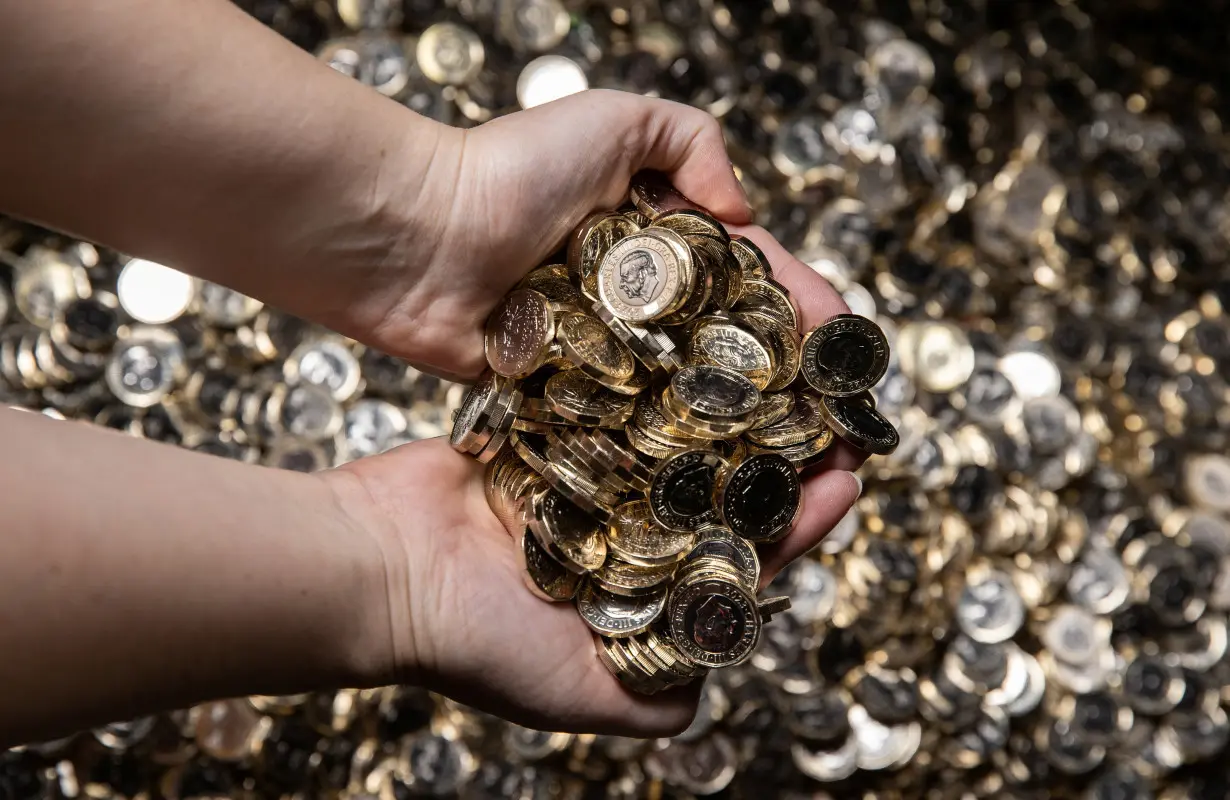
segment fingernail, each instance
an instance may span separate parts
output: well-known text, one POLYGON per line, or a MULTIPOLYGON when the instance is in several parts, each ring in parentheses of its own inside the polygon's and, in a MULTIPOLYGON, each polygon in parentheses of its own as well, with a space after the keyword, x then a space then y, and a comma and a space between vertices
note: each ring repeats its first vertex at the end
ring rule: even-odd
POLYGON ((862 495, 863 489, 863 482, 861 478, 858 474, 854 473, 850 473, 856 482, 857 490, 856 496, 856 500, 862 495))

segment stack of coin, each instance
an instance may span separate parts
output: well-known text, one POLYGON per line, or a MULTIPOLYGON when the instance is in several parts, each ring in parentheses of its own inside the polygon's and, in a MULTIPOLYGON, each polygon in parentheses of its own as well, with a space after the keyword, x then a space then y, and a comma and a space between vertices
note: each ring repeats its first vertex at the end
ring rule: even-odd
POLYGON ((600 636, 599 657, 627 686, 647 694, 683 684, 714 668, 736 666, 751 658, 767 615, 789 605, 782 597, 757 601, 761 569, 754 545, 777 542, 789 533, 802 504, 799 471, 823 460, 837 437, 868 453, 890 454, 898 442, 895 428, 877 412, 869 390, 884 376, 890 355, 884 334, 867 318, 843 314, 799 337, 797 308, 758 248, 694 207, 656 172, 635 179, 628 209, 591 215, 571 236, 565 264, 549 264, 532 271, 487 320, 485 345, 490 371, 472 387, 455 414, 452 447, 487 463, 487 494, 494 510, 517 537, 529 588, 543 600, 575 601, 581 618, 600 636))

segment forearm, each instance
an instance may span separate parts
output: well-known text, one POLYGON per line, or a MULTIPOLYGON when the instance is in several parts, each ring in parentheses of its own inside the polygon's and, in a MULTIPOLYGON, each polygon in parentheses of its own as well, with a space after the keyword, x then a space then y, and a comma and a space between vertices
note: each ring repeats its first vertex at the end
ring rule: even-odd
POLYGON ((456 136, 452 130, 424 118, 317 62, 223 0, 43 0, 0 5, 0 209, 223 283, 344 330, 372 327, 389 310, 353 304, 370 282, 389 280, 383 268, 418 263, 437 235, 430 211, 437 203, 420 198, 420 188, 451 168, 436 156, 442 140, 456 136))
POLYGON ((0 466, 5 511, 0 533, 0 746, 61 734, 69 730, 216 697, 261 693, 276 694, 371 681, 374 672, 368 655, 382 651, 388 632, 382 560, 371 536, 352 525, 321 478, 251 466, 133 439, 88 426, 6 409, 0 410, 0 440, 8 457, 0 466))

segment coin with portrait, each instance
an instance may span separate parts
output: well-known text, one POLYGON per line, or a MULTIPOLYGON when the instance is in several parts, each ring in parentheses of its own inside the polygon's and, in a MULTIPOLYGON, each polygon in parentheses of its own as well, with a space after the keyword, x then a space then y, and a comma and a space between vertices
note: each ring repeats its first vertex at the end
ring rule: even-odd
POLYGON ((717 472, 726 462, 713 451, 702 448, 688 448, 668 456, 656 468, 648 495, 652 514, 658 524, 675 531, 694 531, 704 524, 715 520, 718 514, 713 504, 713 490, 717 472))
POLYGON ((614 316, 629 322, 645 322, 667 315, 684 304, 691 294, 693 270, 690 252, 682 238, 668 229, 644 230, 623 238, 608 251, 598 270, 598 296, 614 316))
POLYGON ((673 639, 684 655, 694 663, 710 667, 728 667, 741 663, 749 658, 759 639, 761 624, 754 599, 741 585, 721 580, 702 580, 690 584, 682 583, 671 592, 667 618, 673 639))

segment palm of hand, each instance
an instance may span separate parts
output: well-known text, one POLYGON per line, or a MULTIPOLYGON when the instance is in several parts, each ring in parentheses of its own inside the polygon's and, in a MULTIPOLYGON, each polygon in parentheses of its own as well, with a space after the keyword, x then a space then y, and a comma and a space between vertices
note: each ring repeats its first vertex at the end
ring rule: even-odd
POLYGON ((593 636, 570 604, 551 604, 532 596, 523 583, 512 537, 488 506, 483 490, 482 466, 452 451, 442 438, 407 445, 381 456, 365 459, 345 467, 363 481, 390 533, 404 553, 415 606, 411 609, 417 677, 430 689, 533 728, 600 730, 642 735, 671 733, 686 725, 694 715, 696 691, 688 689, 650 699, 627 692, 596 658, 593 636))

